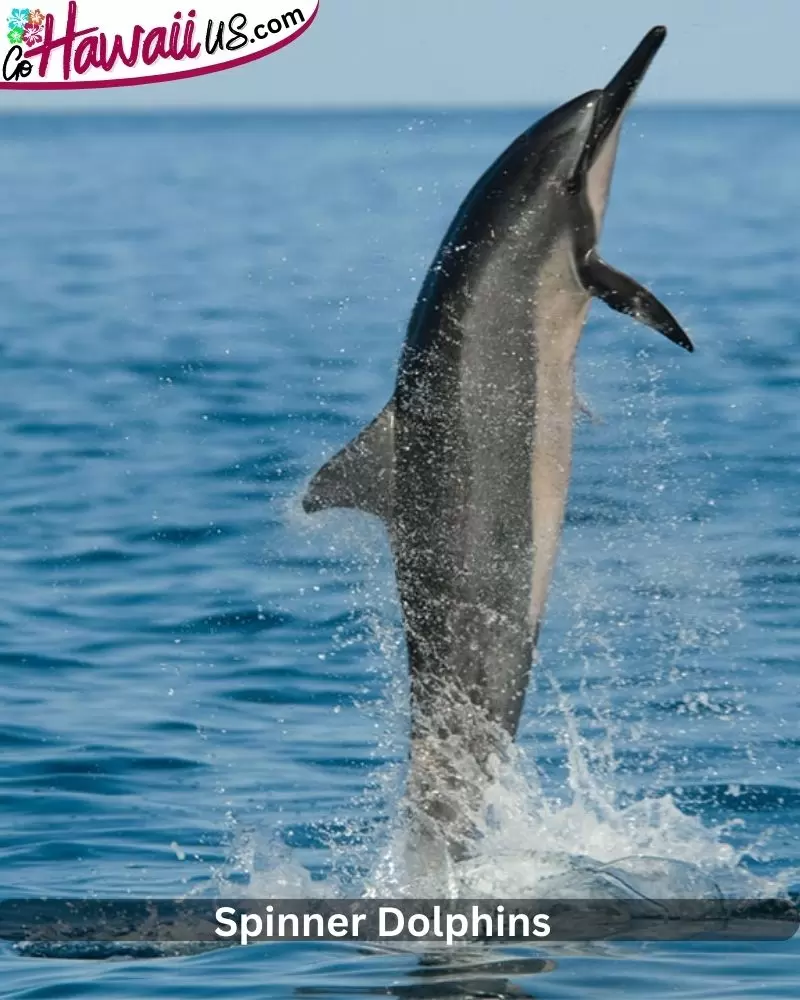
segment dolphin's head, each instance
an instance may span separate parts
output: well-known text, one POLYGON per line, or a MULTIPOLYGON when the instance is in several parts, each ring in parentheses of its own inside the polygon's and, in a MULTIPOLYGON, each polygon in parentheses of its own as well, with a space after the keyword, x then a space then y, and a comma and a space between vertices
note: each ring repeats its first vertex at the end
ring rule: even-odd
MULTIPOLYGON (((538 251, 542 259, 555 250, 571 249, 573 276, 589 295, 599 298, 612 308, 639 320, 691 352, 691 341, 667 308, 639 283, 609 266, 598 256, 597 247, 608 198, 623 117, 666 34, 665 27, 655 27, 648 32, 605 89, 591 91, 559 107, 519 136, 479 181, 462 207, 462 216, 477 222, 475 245, 493 246, 486 231, 506 234, 519 257, 527 260, 538 251)), ((464 227, 453 231, 461 246, 469 245, 464 227)))
POLYGON ((429 302, 440 312, 443 298, 450 296, 453 302, 468 302, 480 283, 473 280, 475 274, 489 274, 486 287, 502 288, 508 296, 542 296, 542 279, 545 272, 561 283, 561 290, 574 291, 575 321, 568 324, 573 340, 585 317, 585 293, 655 329, 686 350, 693 350, 691 341, 673 315, 647 288, 606 264, 597 252, 624 115, 666 35, 666 27, 654 27, 649 31, 605 88, 588 92, 560 106, 519 135, 478 180, 461 205, 423 287, 410 323, 407 344, 416 349, 425 339, 429 302))
POLYGON ((517 191, 511 201, 528 200, 543 184, 550 189, 558 185, 569 198, 584 191, 593 217, 595 234, 599 233, 605 211, 623 118, 640 83, 666 35, 665 27, 654 27, 643 39, 627 61, 604 89, 590 91, 558 107, 522 134, 493 167, 490 173, 498 191, 517 191))
POLYGON ((591 122, 582 128, 582 149, 571 179, 572 189, 581 188, 585 190, 594 219, 596 232, 600 230, 607 202, 623 117, 653 59, 666 37, 666 28, 658 26, 651 29, 611 81, 602 91, 593 92, 591 96, 591 122))

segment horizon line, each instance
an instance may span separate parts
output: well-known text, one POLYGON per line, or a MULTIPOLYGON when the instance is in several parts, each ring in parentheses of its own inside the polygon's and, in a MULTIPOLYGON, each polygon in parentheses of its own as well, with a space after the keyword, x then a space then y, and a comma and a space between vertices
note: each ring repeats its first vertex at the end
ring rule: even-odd
MULTIPOLYGON (((446 104, 442 105, 403 103, 369 104, 317 104, 307 103, 291 105, 212 104, 200 105, 179 104, 160 106, 123 105, 116 107, 97 107, 74 105, 61 108, 53 107, 0 107, 0 118, 60 116, 163 115, 245 115, 249 114, 285 116, 294 115, 359 115, 412 114, 443 115, 466 113, 520 113, 528 111, 545 111, 558 105, 550 102, 532 103, 514 102, 510 103, 446 104)), ((749 99, 745 100, 723 99, 710 99, 699 101, 662 101, 644 102, 636 106, 638 111, 781 111, 800 110, 800 99, 749 99)))

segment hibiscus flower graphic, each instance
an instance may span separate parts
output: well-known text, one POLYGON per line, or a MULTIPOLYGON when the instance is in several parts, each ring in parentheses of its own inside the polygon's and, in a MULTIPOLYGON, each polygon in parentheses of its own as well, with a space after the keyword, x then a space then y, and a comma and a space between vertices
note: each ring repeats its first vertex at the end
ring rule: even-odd
POLYGON ((21 28, 14 27, 8 33, 7 37, 9 42, 13 45, 19 44, 23 41, 24 33, 21 28))
POLYGON ((29 12, 29 18, 28 23, 37 26, 43 25, 47 16, 39 9, 36 9, 29 12))
POLYGON ((24 31, 25 27, 29 20, 30 10, 26 8, 13 8, 8 19, 8 24, 10 31, 20 30, 24 31))
POLYGON ((29 22, 26 26, 24 33, 24 41, 27 46, 33 46, 42 43, 43 39, 43 32, 41 26, 29 22))

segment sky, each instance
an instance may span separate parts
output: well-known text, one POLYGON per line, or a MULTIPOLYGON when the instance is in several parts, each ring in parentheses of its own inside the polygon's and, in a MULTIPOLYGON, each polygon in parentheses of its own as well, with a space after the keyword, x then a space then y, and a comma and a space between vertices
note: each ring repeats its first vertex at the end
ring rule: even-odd
POLYGON ((164 109, 179 107, 302 107, 548 105, 605 83, 650 26, 665 23, 670 33, 640 92, 640 103, 733 102, 800 102, 800 0, 322 0, 317 20, 303 36, 287 47, 249 65, 200 78, 138 87, 82 92, 0 92, 0 111, 114 110, 119 108, 164 109))

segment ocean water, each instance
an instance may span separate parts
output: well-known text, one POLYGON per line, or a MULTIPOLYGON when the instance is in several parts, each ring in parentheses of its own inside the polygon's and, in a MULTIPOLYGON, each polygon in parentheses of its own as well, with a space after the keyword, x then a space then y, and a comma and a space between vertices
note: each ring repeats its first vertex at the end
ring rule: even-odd
MULTIPOLYGON (((444 228, 476 176, 538 112, 397 113, 0 117, 1 357, 0 608, 0 897, 178 896, 240 890, 251 896, 354 895, 400 889, 395 848, 408 723, 402 635, 385 542, 377 525, 352 513, 305 518, 298 503, 308 476, 384 405, 391 391, 406 319, 444 228)), ((684 870, 738 894, 796 893, 800 884, 800 680, 795 655, 800 636, 800 109, 635 110, 625 128, 602 248, 605 258, 649 284, 688 328, 698 350, 691 356, 597 303, 581 343, 578 378, 582 395, 568 521, 515 762, 496 793, 494 828, 468 877, 473 892, 487 896, 533 891, 572 856, 630 871, 661 858, 674 890, 684 870)), ((0 998, 334 997, 793 998, 800 994, 798 941, 771 944, 682 943, 563 949, 518 945, 431 959, 409 949, 298 941, 142 961, 32 956, 0 945, 0 998)))

